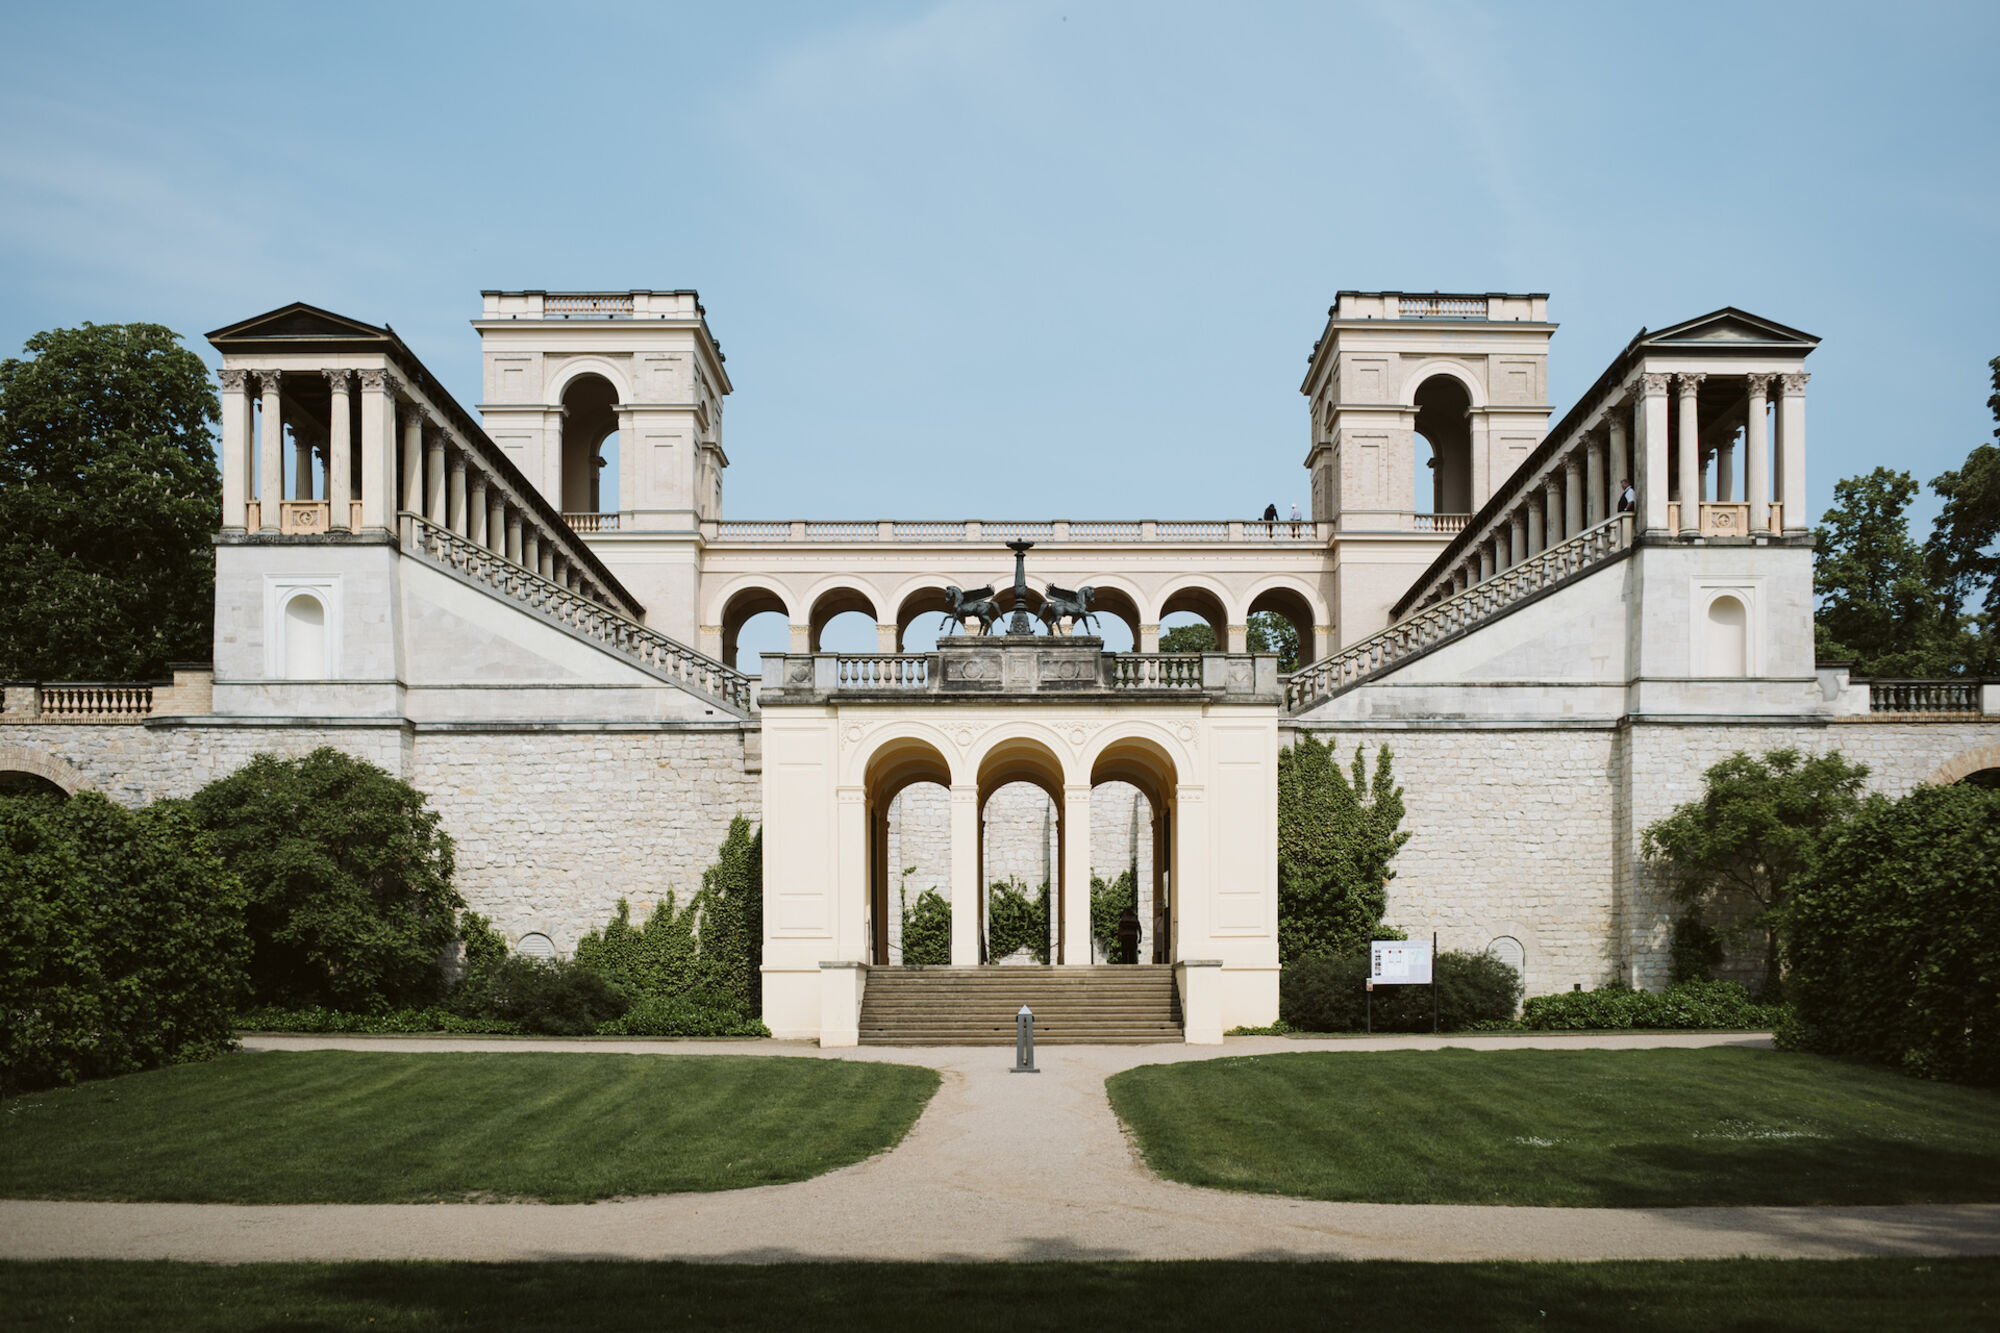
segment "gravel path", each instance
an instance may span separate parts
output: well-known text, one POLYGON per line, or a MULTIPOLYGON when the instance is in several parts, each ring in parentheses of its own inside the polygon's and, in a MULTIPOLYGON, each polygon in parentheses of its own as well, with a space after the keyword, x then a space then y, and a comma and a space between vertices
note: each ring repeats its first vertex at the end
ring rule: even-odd
POLYGON ((906 1141, 890 1153, 807 1182, 722 1193, 658 1196, 587 1205, 332 1205, 252 1206, 0 1201, 0 1258, 153 1258, 228 1262, 423 1258, 467 1260, 598 1258, 765 1262, 787 1260, 1328 1258, 1441 1260, 2000 1255, 2000 1205, 1815 1208, 1580 1209, 1324 1203, 1200 1189, 1155 1179, 1139 1163, 1106 1101, 1104 1078, 1137 1064, 1298 1050, 1769 1045, 1741 1035, 1626 1035, 1336 1039, 1231 1038, 1225 1047, 1043 1047, 1038 1076, 1009 1076, 1012 1051, 993 1047, 826 1051, 792 1043, 526 1041, 412 1038, 275 1037, 246 1039, 248 1049, 501 1050, 728 1052, 921 1063, 941 1070, 945 1083, 906 1141))

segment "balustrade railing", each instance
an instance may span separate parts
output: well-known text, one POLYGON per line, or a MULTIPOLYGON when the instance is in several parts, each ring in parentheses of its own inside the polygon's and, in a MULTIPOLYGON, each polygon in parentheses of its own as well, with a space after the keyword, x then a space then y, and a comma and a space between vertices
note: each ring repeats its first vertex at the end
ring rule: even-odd
POLYGON ((410 552, 489 587, 562 626, 613 651, 658 676, 746 713, 755 708, 751 678, 596 602, 590 600, 420 516, 403 512, 405 546, 410 552))
POLYGON ((543 299, 544 316, 598 316, 631 315, 634 311, 634 301, 631 295, 546 295, 543 299))
POLYGON ((1940 714, 1981 714, 1981 686, 1978 680, 1869 680, 1871 713, 1940 714))
POLYGON ((614 532, 619 530, 619 512, 565 512, 562 517, 572 530, 580 534, 614 532))
POLYGON ((1621 514, 1490 577, 1328 657, 1304 667, 1287 678, 1285 689, 1287 709, 1296 712, 1314 705, 1421 650, 1488 619, 1529 596, 1573 576, 1631 547, 1633 540, 1633 515, 1621 514))
POLYGON ((1404 295, 1399 298, 1399 313, 1402 318, 1442 318, 1485 319, 1488 315, 1488 303, 1486 297, 1458 296, 1416 296, 1404 295))
POLYGON ((1462 531, 1471 518, 1471 514, 1461 513, 1418 513, 1413 515, 1414 529, 1418 533, 1451 534, 1462 531))
MULTIPOLYGON (((1332 525, 1308 519, 1249 520, 867 520, 813 521, 783 520, 717 520, 703 526, 712 541, 759 544, 798 542, 831 543, 998 543, 1011 540, 1083 543, 1153 543, 1198 544, 1235 542, 1323 544, 1330 538, 1332 525)), ((585 526, 591 515, 566 515, 578 532, 614 530, 615 522, 601 529, 585 526)), ((1462 528, 1465 516, 1418 516, 1452 520, 1462 528)), ((1456 527, 1425 528, 1420 522, 1419 531, 1456 531, 1456 527)))
POLYGON ((923 654, 874 654, 870 655, 839 655, 835 663, 835 679, 837 687, 847 689, 924 690, 930 686, 929 657, 923 654))
POLYGON ((112 683, 63 683, 39 685, 38 707, 42 717, 65 721, 128 721, 149 715, 153 710, 154 687, 147 684, 112 683))
POLYGON ((1128 689, 1175 689, 1198 690, 1202 687, 1202 656, 1198 654, 1156 654, 1122 653, 1113 656, 1112 687, 1128 689))

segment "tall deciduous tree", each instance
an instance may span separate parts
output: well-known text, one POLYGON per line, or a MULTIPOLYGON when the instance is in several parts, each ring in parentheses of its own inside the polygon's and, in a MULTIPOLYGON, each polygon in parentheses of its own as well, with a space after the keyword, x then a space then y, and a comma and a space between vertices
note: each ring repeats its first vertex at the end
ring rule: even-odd
MULTIPOLYGON (((1297 669, 1299 653, 1299 636, 1290 622, 1272 612, 1253 612, 1247 621, 1246 648, 1251 653, 1276 653, 1280 658, 1278 670, 1284 674, 1297 669)), ((1159 643, 1161 653, 1218 652, 1215 630, 1203 621, 1169 628, 1162 632, 1159 643)))
POLYGON ((1643 831, 1645 857, 1665 872, 1674 898, 1711 926, 1720 920, 1729 933, 1753 932, 1762 936, 1764 996, 1773 1000, 1778 993, 1785 910, 1793 882, 1813 865, 1825 838, 1855 814, 1868 769, 1834 754, 1809 757, 1786 747, 1756 757, 1741 751, 1706 770, 1703 795, 1643 831))
POLYGON ((214 553, 210 542, 220 508, 220 485, 210 428, 220 409, 203 364, 169 329, 153 324, 86 325, 37 334, 26 343, 27 358, 0 362, 0 676, 51 679, 155 679, 172 660, 207 661, 211 654, 214 553))
POLYGON ((1880 467, 1865 475, 1837 481, 1834 504, 1815 533, 1814 574, 1819 604, 1815 619, 1816 648, 1820 659, 1852 661, 1857 674, 1872 676, 1937 676, 1952 666, 1952 635, 1946 632, 1944 599, 1933 584, 1924 553, 1910 537, 1907 510, 1919 487, 1911 474, 1880 467))
MULTIPOLYGON (((1945 501, 1925 550, 1932 577, 1942 597, 1947 622, 1955 628, 1967 621, 1962 666, 1976 675, 2000 674, 2000 448, 1987 443, 1972 450, 1962 467, 1939 475, 1929 485, 1945 501)), ((1990 363, 1994 392, 1988 402, 1996 421, 1995 436, 2000 439, 2000 357, 1990 363)))
POLYGON ((1280 963, 1287 965, 1300 958, 1365 946, 1383 917, 1394 856, 1412 835, 1400 827, 1404 812, 1402 789, 1394 784, 1391 750, 1380 746, 1372 778, 1358 745, 1349 775, 1343 774, 1333 747, 1305 734, 1278 755, 1279 812, 1278 849, 1280 963))

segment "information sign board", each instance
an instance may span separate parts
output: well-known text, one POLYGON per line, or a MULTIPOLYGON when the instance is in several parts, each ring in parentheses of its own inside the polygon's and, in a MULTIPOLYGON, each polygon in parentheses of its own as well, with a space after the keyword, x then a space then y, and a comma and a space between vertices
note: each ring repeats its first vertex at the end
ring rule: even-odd
POLYGON ((1370 981, 1372 985, 1408 985, 1431 984, 1433 977, 1433 943, 1429 941, 1399 941, 1377 940, 1371 942, 1371 960, 1370 981))

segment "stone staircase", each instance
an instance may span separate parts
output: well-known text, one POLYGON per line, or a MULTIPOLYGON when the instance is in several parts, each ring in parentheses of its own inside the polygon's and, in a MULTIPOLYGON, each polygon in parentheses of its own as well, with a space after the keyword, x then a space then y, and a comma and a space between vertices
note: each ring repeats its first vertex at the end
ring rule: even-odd
POLYGON ((1017 1010, 1025 1003, 1034 1013, 1037 1044, 1116 1044, 1177 1043, 1183 1041, 1183 1019, 1172 967, 1163 965, 1102 965, 1087 967, 994 966, 977 967, 876 967, 868 972, 860 1019, 859 1042, 864 1045, 1013 1045, 1017 1010))

